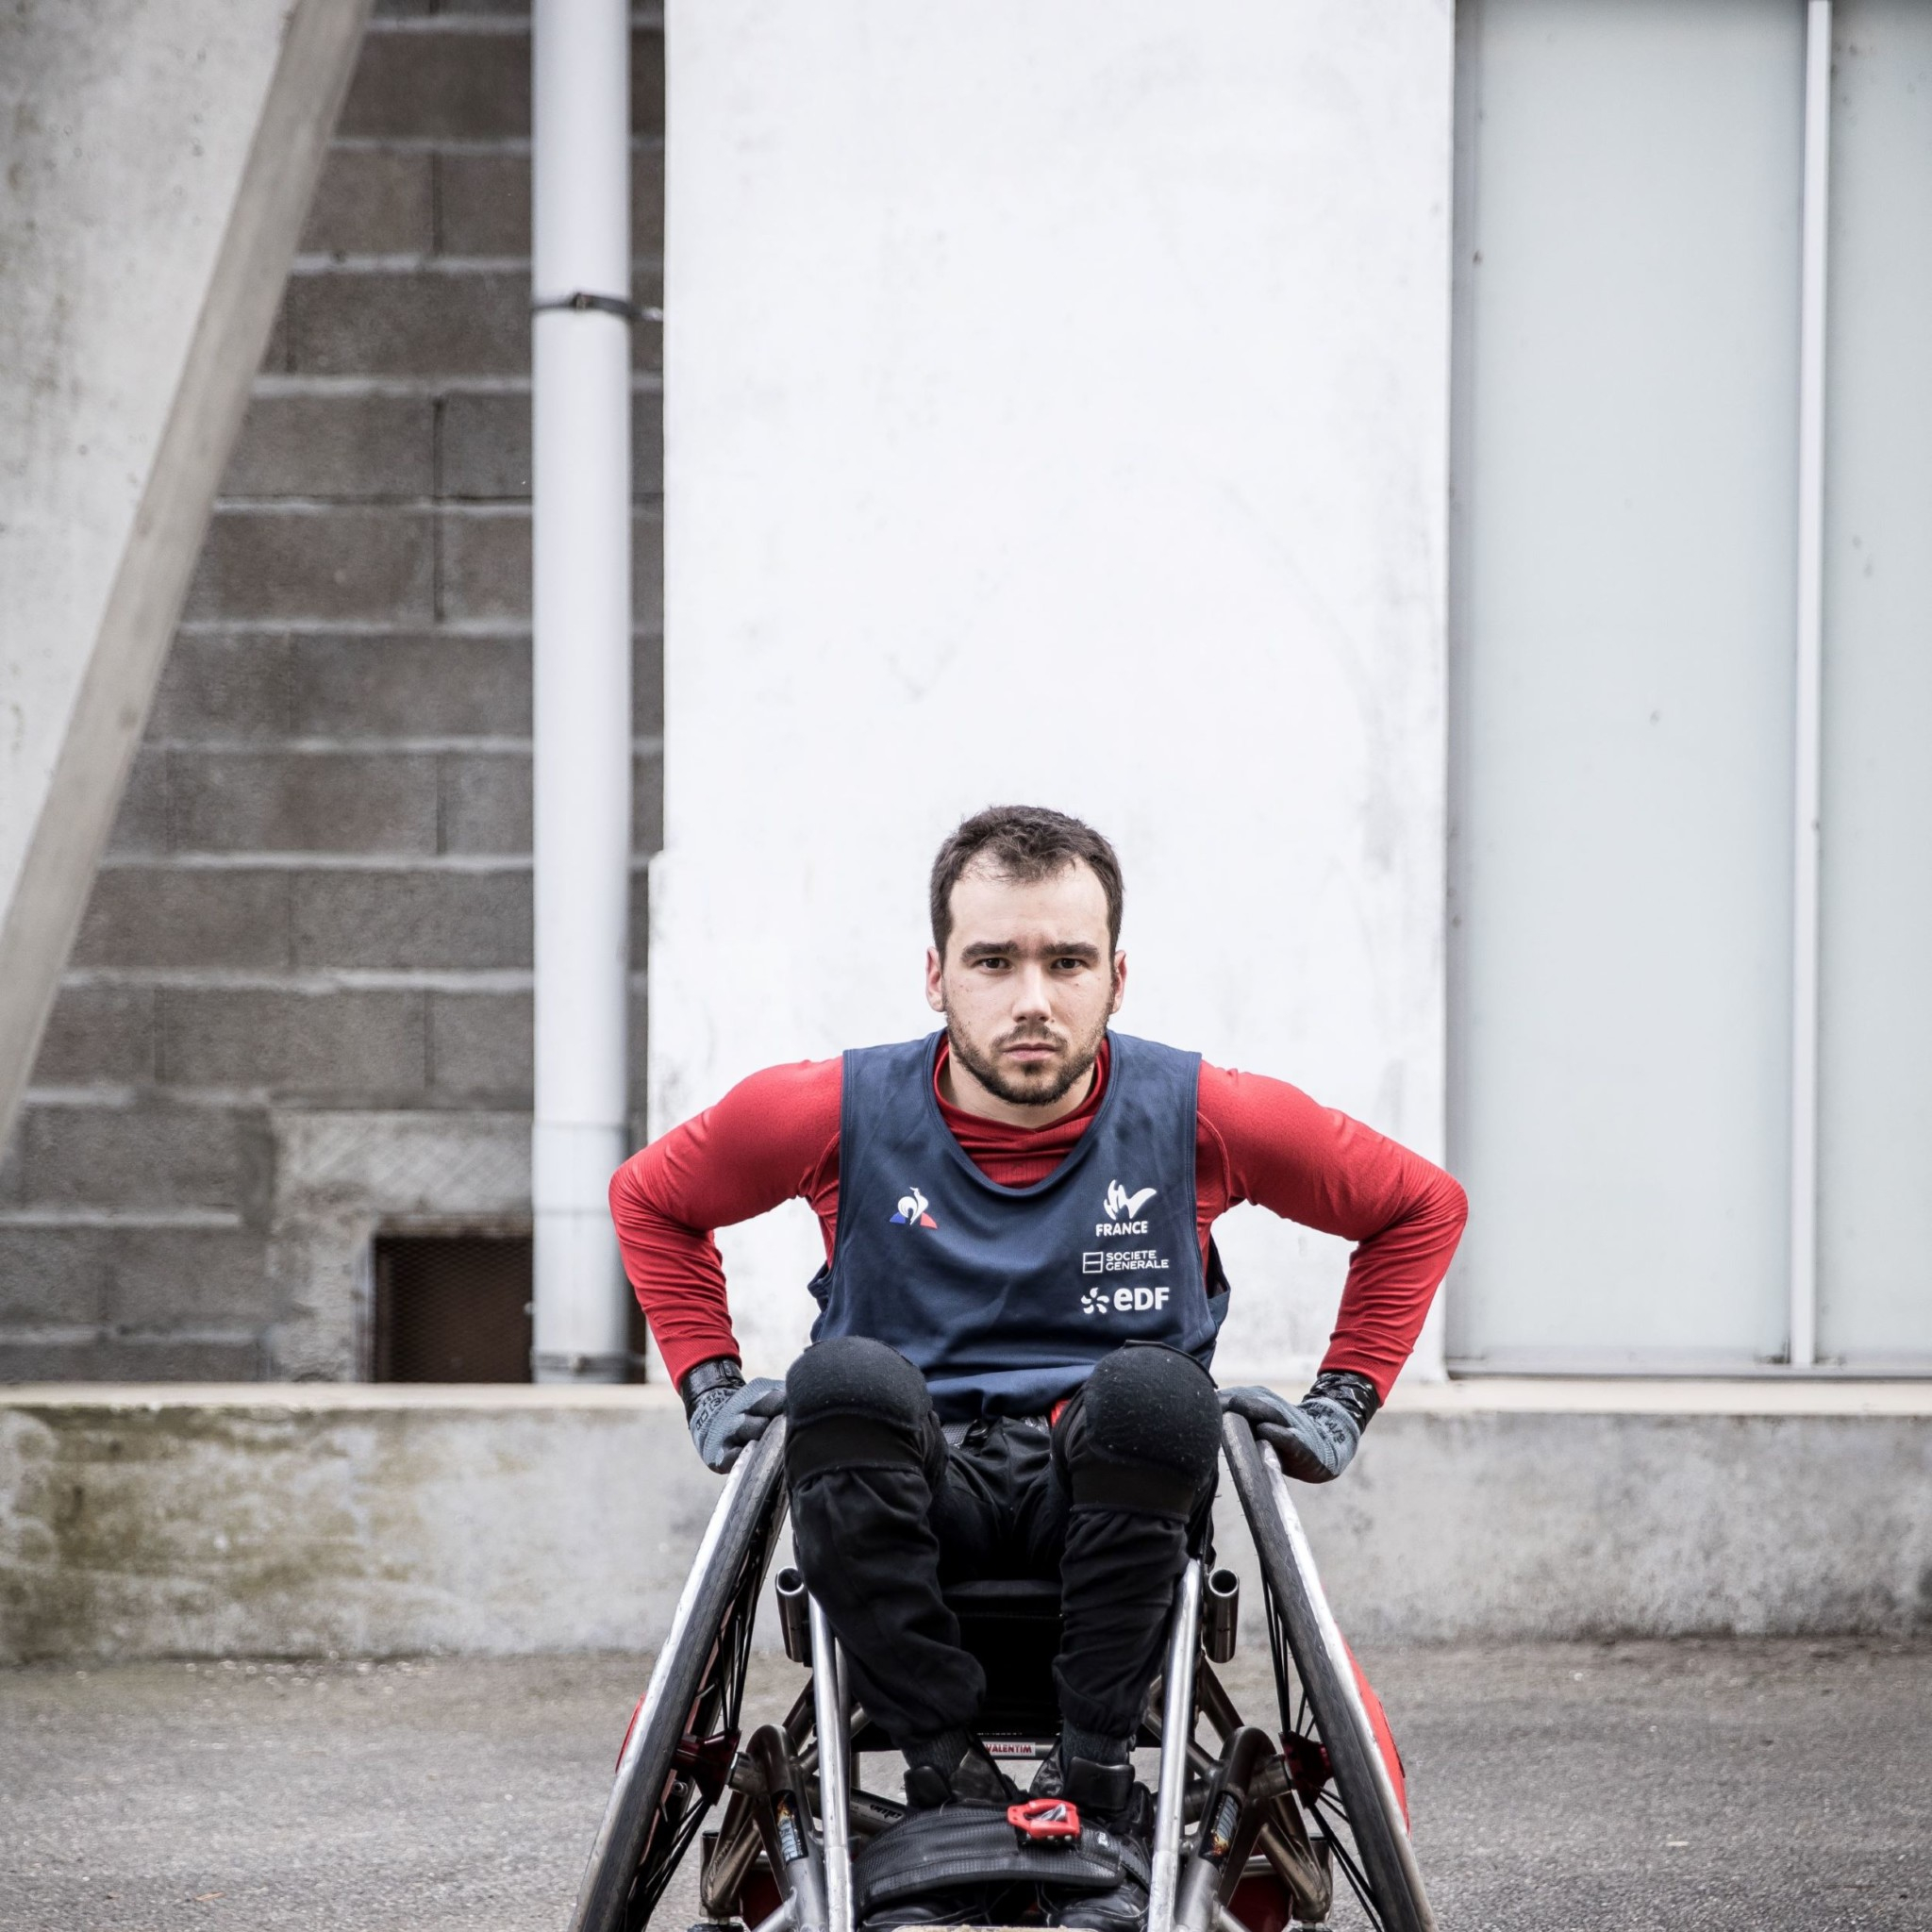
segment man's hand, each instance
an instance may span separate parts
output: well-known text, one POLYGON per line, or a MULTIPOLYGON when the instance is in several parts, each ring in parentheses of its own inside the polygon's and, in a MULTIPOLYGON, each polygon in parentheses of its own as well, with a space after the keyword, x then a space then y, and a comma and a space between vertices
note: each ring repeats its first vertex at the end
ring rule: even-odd
POLYGON ((745 1383, 739 1363, 729 1357, 713 1358, 693 1367, 681 1381, 679 1391, 686 1408, 691 1435, 704 1463, 718 1474, 728 1473, 744 1449, 763 1434, 771 1419, 784 1411, 785 1391, 783 1382, 763 1376, 745 1383))
POLYGON ((1310 1483, 1328 1482, 1341 1474, 1354 1457, 1363 1429, 1381 1403, 1369 1378, 1348 1371, 1324 1371, 1300 1404, 1292 1404, 1266 1387, 1245 1386, 1219 1391, 1223 1411, 1233 1411, 1250 1422, 1258 1437, 1273 1447, 1287 1475, 1310 1483))

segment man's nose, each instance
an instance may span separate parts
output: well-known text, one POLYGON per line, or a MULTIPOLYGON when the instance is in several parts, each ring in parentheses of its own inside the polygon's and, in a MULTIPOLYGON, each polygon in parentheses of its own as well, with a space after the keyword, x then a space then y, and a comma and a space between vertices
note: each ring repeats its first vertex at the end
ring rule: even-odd
POLYGON ((1015 1018, 1027 1019, 1045 1017, 1051 1013, 1049 976, 1041 966, 1024 965, 1016 977, 1013 1009, 1015 1018))

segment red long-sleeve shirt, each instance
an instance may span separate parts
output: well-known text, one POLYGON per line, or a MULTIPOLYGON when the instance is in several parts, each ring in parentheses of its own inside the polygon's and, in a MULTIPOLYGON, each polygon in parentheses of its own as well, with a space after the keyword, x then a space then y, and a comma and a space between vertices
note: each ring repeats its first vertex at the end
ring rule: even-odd
MULTIPOLYGON (((1414 1343, 1459 1238, 1467 1208, 1460 1185, 1432 1163, 1282 1081, 1202 1063, 1198 1094, 1196 1187, 1198 1225, 1204 1255, 1213 1223, 1232 1206, 1252 1201, 1290 1220, 1357 1241, 1324 1366, 1366 1374, 1385 1398, 1414 1343)), ((729 1319, 724 1270, 711 1230, 755 1217, 792 1198, 805 1198, 818 1214, 828 1259, 837 1226, 842 1062, 835 1059, 771 1067, 743 1080, 714 1105, 631 1157, 612 1178, 610 1203, 628 1274, 674 1380, 703 1359, 739 1354, 729 1319)), ((969 1114, 939 1097, 943 1119, 966 1154, 994 1182, 1019 1188, 1045 1178, 1085 1131, 1104 1094, 1108 1065, 1104 1048, 1099 1076, 1082 1108, 1050 1125, 1032 1129, 969 1114)))

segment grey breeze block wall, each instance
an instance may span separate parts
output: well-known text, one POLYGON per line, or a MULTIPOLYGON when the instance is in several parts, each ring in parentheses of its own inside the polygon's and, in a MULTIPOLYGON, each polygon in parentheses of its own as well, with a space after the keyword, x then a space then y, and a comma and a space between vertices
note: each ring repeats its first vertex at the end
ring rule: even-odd
MULTIPOLYGON (((121 810, 0 1175, 0 1380, 353 1378, 361 1369, 369 1241, 377 1229, 527 1225, 530 1091, 529 186, 530 21, 515 0, 379 0, 121 810)), ((643 859, 660 842, 661 344, 655 325, 635 330, 636 552, 633 1091, 641 1112, 643 859)), ((641 14, 633 40, 634 296, 655 307, 662 279, 662 27, 641 14)))

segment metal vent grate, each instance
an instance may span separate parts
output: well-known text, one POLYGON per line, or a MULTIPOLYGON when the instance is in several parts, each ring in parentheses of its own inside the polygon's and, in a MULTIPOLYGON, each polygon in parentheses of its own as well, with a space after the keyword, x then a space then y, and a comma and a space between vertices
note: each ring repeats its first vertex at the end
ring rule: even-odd
POLYGON ((530 1382, 532 1245, 529 1236, 474 1235, 378 1237, 375 1245, 375 1313, 372 1377, 380 1382, 525 1383, 530 1382))
MULTIPOLYGON (((378 1236, 374 1244, 374 1315, 370 1374, 375 1381, 527 1383, 531 1380, 533 1251, 531 1237, 482 1234, 378 1236)), ((633 1300, 630 1308, 631 1381, 643 1381, 647 1333, 642 1312, 633 1300)))

